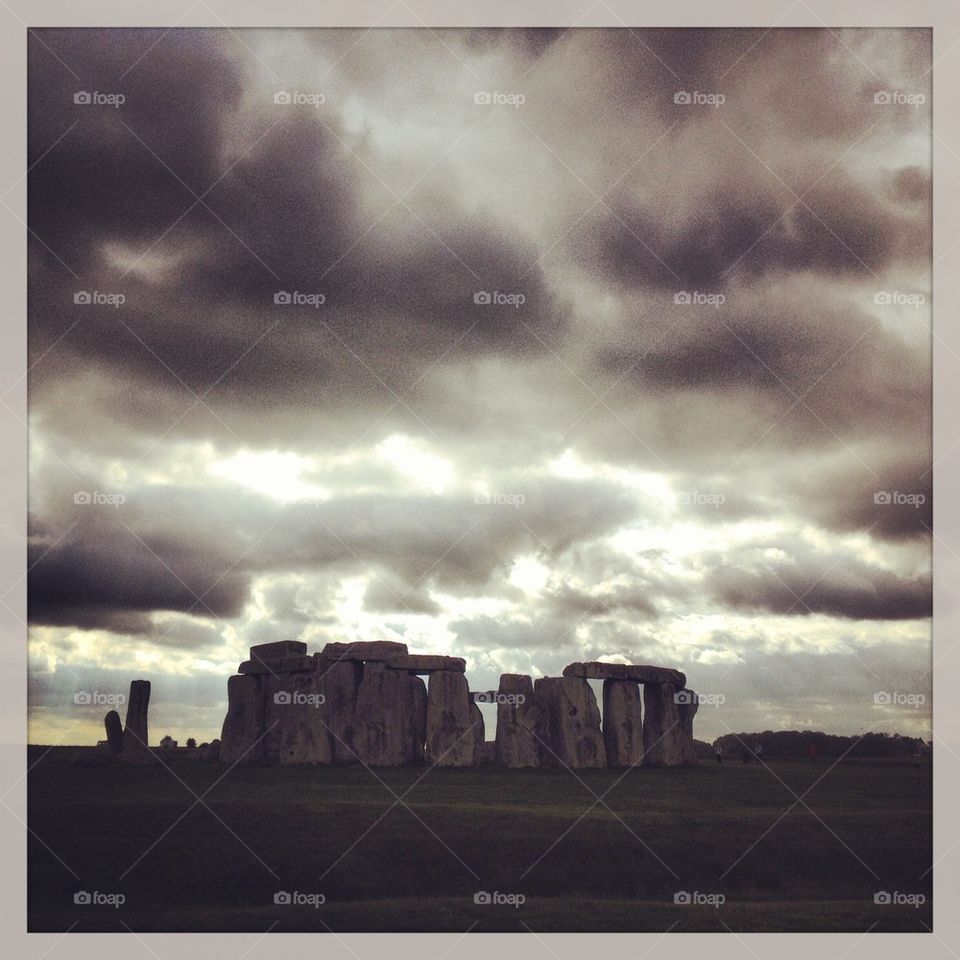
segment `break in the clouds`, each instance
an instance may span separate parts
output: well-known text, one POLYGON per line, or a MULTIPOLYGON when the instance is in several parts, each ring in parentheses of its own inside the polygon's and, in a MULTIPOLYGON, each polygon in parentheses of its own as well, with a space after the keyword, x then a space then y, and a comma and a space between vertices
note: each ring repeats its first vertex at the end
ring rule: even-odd
POLYGON ((685 671, 693 688, 727 696, 724 710, 700 711, 699 735, 779 726, 927 731, 927 711, 881 712, 872 694, 930 687, 930 32, 923 30, 35 30, 30 42, 29 130, 31 510, 30 577, 32 738, 75 741, 95 738, 101 718, 72 705, 76 688, 122 687, 136 674, 156 681, 156 721, 175 735, 215 736, 225 703, 225 680, 251 643, 297 637, 311 642, 386 637, 467 657, 471 683, 487 690, 501 671, 554 674, 568 661, 606 657, 667 663, 685 671))

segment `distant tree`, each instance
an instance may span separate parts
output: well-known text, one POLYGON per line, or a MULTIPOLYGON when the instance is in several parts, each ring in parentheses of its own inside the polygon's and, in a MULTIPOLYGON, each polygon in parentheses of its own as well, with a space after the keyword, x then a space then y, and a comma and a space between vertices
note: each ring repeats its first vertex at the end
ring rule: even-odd
POLYGON ((192 748, 190 749, 196 748, 197 744, 195 738, 191 737, 187 739, 186 744, 187 748, 192 748))

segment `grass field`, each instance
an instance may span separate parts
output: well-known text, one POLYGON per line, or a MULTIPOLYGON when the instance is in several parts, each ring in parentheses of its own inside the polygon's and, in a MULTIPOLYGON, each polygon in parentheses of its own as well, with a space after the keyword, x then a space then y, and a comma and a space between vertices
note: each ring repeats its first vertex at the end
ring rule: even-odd
POLYGON ((545 770, 522 771, 331 768, 235 768, 181 759, 148 769, 71 765, 72 749, 29 749, 29 926, 32 931, 88 930, 145 931, 521 931, 865 931, 924 931, 931 923, 931 767, 908 761, 776 761, 763 766, 730 764, 629 772, 545 770), (123 895, 123 905, 73 903, 76 891, 123 895), (474 903, 478 891, 523 895, 524 903, 474 903), (324 903, 274 903, 277 892, 323 895, 324 903), (878 891, 925 897, 924 903, 874 903, 878 891), (679 891, 711 897, 709 903, 674 903, 679 891))

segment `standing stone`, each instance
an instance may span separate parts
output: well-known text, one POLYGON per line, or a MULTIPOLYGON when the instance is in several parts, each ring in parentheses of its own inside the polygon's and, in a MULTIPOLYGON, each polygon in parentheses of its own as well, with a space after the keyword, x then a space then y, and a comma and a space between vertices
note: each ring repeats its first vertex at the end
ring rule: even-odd
POLYGON ((364 671, 363 663, 352 660, 329 661, 319 656, 316 663, 316 669, 322 680, 322 690, 325 696, 323 708, 323 719, 329 729, 332 752, 332 761, 339 764, 358 763, 355 736, 357 721, 357 698, 364 671))
POLYGON ((476 764, 478 745, 484 742, 484 730, 482 714, 476 704, 471 701, 468 683, 464 674, 452 671, 438 671, 429 676, 426 723, 426 762, 439 766, 472 766, 476 764))
POLYGON ((122 751, 123 731, 120 716, 116 710, 111 710, 106 714, 104 719, 108 749, 113 754, 118 754, 122 751))
POLYGON ((348 643, 342 642, 331 642, 326 644, 322 651, 322 656, 332 660, 388 661, 398 656, 408 655, 408 649, 406 644, 394 641, 357 641, 348 643))
POLYGON ((495 745, 495 761, 498 766, 509 768, 538 767, 540 762, 540 744, 536 736, 539 720, 532 679, 525 675, 503 674, 500 678, 497 703, 497 723, 495 745))
POLYGON ((603 681, 603 734, 608 766, 620 768, 637 766, 643 761, 642 720, 640 687, 637 682, 630 680, 607 679, 603 681))
POLYGON ((654 684, 644 684, 643 750, 644 764, 651 766, 675 766, 683 763, 682 735, 680 714, 676 700, 676 688, 672 683, 654 684))
POLYGON ((680 736, 681 764, 686 765, 694 765, 697 761, 693 733, 693 719, 698 710, 699 704, 696 693, 690 690, 682 690, 680 694, 678 708, 680 723, 680 736))
POLYGON ((236 763, 249 764, 262 759, 264 751, 262 736, 264 731, 264 706, 261 694, 262 676, 245 674, 233 676, 228 679, 228 707, 221 734, 220 760, 231 765, 236 763))
POLYGON ((371 661, 364 664, 363 675, 357 698, 355 739, 357 753, 361 761, 370 766, 401 766, 416 763, 422 756, 422 748, 417 739, 425 724, 419 717, 424 711, 423 680, 408 673, 391 669, 383 662, 371 661))
POLYGON ((600 726, 600 715, 593 692, 586 679, 577 677, 539 678, 535 685, 535 696, 540 712, 541 762, 546 765, 561 765, 574 768, 604 767, 606 763, 605 748, 600 726))
POLYGON ((145 764, 158 762, 148 748, 148 710, 151 686, 150 682, 145 680, 132 680, 130 687, 125 726, 123 733, 121 759, 126 763, 145 764))
POLYGON ((306 673, 296 672, 261 678, 264 701, 264 755, 270 761, 276 761, 282 764, 328 764, 332 762, 331 734, 324 718, 325 697, 321 675, 316 672, 306 673))

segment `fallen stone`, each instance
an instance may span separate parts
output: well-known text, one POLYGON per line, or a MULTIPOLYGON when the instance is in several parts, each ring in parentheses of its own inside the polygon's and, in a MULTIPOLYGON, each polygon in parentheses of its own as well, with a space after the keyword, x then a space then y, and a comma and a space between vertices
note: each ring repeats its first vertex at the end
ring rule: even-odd
POLYGON ((603 683, 603 717, 602 726, 607 762, 610 767, 627 768, 639 765, 643 758, 642 719, 640 685, 633 680, 606 679, 603 683))
POLYGON ((132 680, 130 686, 125 725, 123 733, 120 758, 124 763, 137 764, 150 764, 159 762, 149 749, 148 742, 148 710, 151 686, 148 680, 132 680))
POLYGON ((348 659, 366 661, 388 661, 399 655, 408 655, 408 649, 406 644, 392 641, 359 641, 350 643, 334 642, 326 644, 321 652, 324 657, 330 660, 341 660, 348 659))
POLYGON ((393 669, 404 670, 417 674, 427 674, 442 670, 447 670, 461 673, 465 672, 465 660, 461 658, 438 655, 421 655, 401 654, 387 661, 387 665, 393 669))
POLYGON ((262 760, 264 753, 262 737, 264 730, 264 705, 261 693, 262 677, 247 674, 229 677, 228 682, 228 707, 221 734, 220 759, 227 764, 250 764, 262 760))
POLYGON ((602 680, 612 679, 633 681, 646 684, 673 683, 679 690, 685 686, 686 680, 684 673, 671 668, 642 665, 630 665, 593 661, 571 663, 563 669, 563 676, 602 680))
POLYGON ((577 768, 605 767, 606 763, 605 749, 600 724, 600 715, 593 692, 585 678, 565 676, 558 678, 542 678, 537 680, 534 687, 535 698, 540 711, 539 736, 541 740, 541 764, 577 768))
POLYGON ((104 719, 106 734, 106 742, 109 749, 113 754, 118 754, 121 752, 123 743, 123 730, 119 714, 116 710, 111 710, 106 714, 104 719))
POLYGON ((683 764, 682 732, 680 715, 675 696, 678 687, 671 683, 649 684, 644 685, 643 710, 643 761, 645 766, 676 766, 683 764))
POLYGON ((270 660, 254 659, 242 662, 237 671, 242 674, 273 675, 286 673, 314 671, 316 663, 315 658, 311 656, 294 655, 270 660))
POLYGON ((300 641, 284 640, 250 646, 249 659, 254 662, 274 660, 290 656, 302 656, 307 654, 307 643, 300 641))
POLYGON ((355 743, 357 756, 365 765, 390 767, 414 764, 422 760, 422 744, 419 740, 420 731, 425 730, 426 697, 423 681, 418 677, 406 672, 391 669, 383 662, 370 661, 364 664, 362 680, 357 695, 355 743))
POLYGON ((426 762, 438 766, 473 766, 476 762, 478 744, 484 742, 483 719, 479 707, 471 702, 469 688, 465 675, 454 671, 438 671, 429 676, 426 723, 426 762))
POLYGON ((525 675, 503 674, 500 679, 495 701, 497 705, 497 721, 495 745, 495 761, 498 766, 509 768, 539 767, 541 746, 536 734, 539 724, 539 712, 536 704, 532 679, 525 675))

